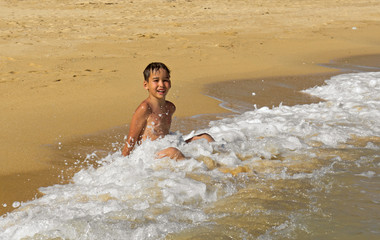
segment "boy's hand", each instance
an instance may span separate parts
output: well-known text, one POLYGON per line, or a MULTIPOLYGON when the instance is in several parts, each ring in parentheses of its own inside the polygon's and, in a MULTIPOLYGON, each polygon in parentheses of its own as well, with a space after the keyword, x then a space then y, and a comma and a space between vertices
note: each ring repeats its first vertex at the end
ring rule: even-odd
POLYGON ((165 158, 163 157, 168 157, 175 160, 181 160, 185 159, 185 157, 182 152, 178 150, 179 149, 173 147, 169 147, 156 153, 158 159, 165 158))

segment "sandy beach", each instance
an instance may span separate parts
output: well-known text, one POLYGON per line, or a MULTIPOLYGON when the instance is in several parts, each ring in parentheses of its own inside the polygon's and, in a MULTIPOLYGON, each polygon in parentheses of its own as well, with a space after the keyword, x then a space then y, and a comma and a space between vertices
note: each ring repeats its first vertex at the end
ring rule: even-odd
MULTIPOLYGON (((344 63, 359 65, 370 65, 366 57, 348 57, 380 54, 380 24, 379 1, 349 0, 337 1, 281 1, 175 0, 107 1, 103 0, 89 1, 73 0, 63 1, 21 1, 9 0, 0 2, 0 153, 0 215, 12 210, 12 202, 25 201, 39 196, 37 188, 57 183, 71 174, 62 171, 65 167, 67 155, 71 148, 81 148, 108 145, 126 134, 131 115, 146 94, 142 86, 142 71, 149 62, 164 61, 172 71, 172 89, 167 98, 177 105, 176 117, 183 118, 195 115, 229 112, 219 106, 220 101, 205 95, 227 82, 271 77, 275 83, 291 83, 291 92, 280 92, 269 83, 265 97, 260 97, 259 103, 253 97, 252 104, 272 106, 286 101, 290 93, 322 83, 324 79, 320 77, 312 81, 307 77, 316 74, 336 74, 338 69, 321 65, 337 59, 344 63), (52 149, 65 148, 67 153, 59 158, 52 158, 52 149), (101 140, 91 137, 101 131, 101 140), (304 76, 294 81, 290 76, 304 76)), ((287 104, 298 104, 297 98, 287 104)), ((238 91, 231 94, 239 95, 238 91)))

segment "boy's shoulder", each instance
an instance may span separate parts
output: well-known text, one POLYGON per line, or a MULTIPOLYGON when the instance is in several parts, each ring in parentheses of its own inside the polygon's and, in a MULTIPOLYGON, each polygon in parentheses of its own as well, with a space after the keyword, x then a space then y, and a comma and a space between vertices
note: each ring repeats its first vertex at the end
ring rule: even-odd
POLYGON ((167 108, 172 113, 174 113, 176 109, 176 105, 175 107, 174 103, 171 102, 166 100, 167 108))
POLYGON ((170 107, 174 107, 175 109, 175 107, 174 103, 170 102, 171 101, 166 100, 166 104, 170 107))
POLYGON ((135 112, 135 114, 144 115, 148 115, 152 113, 152 109, 148 101, 146 100, 144 100, 137 108, 135 112))

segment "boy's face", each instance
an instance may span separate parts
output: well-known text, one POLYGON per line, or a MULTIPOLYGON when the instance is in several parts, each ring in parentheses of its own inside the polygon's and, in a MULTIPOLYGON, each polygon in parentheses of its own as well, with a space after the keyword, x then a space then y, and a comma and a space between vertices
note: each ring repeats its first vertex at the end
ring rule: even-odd
POLYGON ((148 81, 144 81, 144 88, 149 91, 149 95, 159 99, 164 99, 168 92, 171 87, 171 84, 170 77, 166 70, 165 70, 161 68, 159 70, 155 71, 151 71, 148 81))

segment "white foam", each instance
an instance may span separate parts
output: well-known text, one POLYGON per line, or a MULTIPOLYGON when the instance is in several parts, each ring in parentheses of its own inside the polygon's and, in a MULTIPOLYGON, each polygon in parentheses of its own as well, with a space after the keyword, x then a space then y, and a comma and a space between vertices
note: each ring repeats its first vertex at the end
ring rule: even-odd
MULTIPOLYGON (((248 163, 253 163, 258 159, 271 159, 277 156, 296 153, 316 157, 311 150, 317 141, 321 148, 334 147, 346 141, 353 135, 362 136, 380 136, 380 73, 341 74, 326 81, 327 85, 303 91, 327 100, 317 104, 290 106, 282 106, 272 109, 265 107, 235 116, 210 123, 210 128, 198 132, 209 132, 217 141, 211 144, 202 141, 185 144, 179 132, 157 141, 147 141, 139 147, 127 158, 122 157, 120 151, 108 156, 100 161, 101 167, 84 169, 74 175, 72 184, 52 186, 40 189, 45 195, 38 199, 25 203, 20 203, 20 208, 0 219, 0 239, 18 239, 37 234, 41 238, 96 239, 157 239, 171 232, 176 232, 206 221, 210 217, 202 210, 207 204, 234 193, 240 183, 236 183, 236 178, 230 174, 224 174, 216 169, 210 171, 206 165, 196 158, 206 157, 223 166, 242 166, 248 163), (167 159, 156 160, 154 155, 157 150, 174 145, 186 154, 190 160, 177 162, 167 159), (251 156, 244 163, 237 155, 251 156), (205 177, 194 178, 193 175, 205 177)), ((284 167, 281 172, 268 173, 264 176, 269 179, 291 179, 316 178, 333 171, 333 164, 310 172, 291 174, 284 167)), ((363 172, 360 176, 371 177, 375 176, 374 172, 363 172)), ((368 144, 368 148, 375 149, 375 144, 368 144)))
POLYGON ((376 176, 376 172, 372 171, 366 171, 368 172, 364 172, 356 175, 366 177, 368 178, 371 178, 375 176, 376 176))

